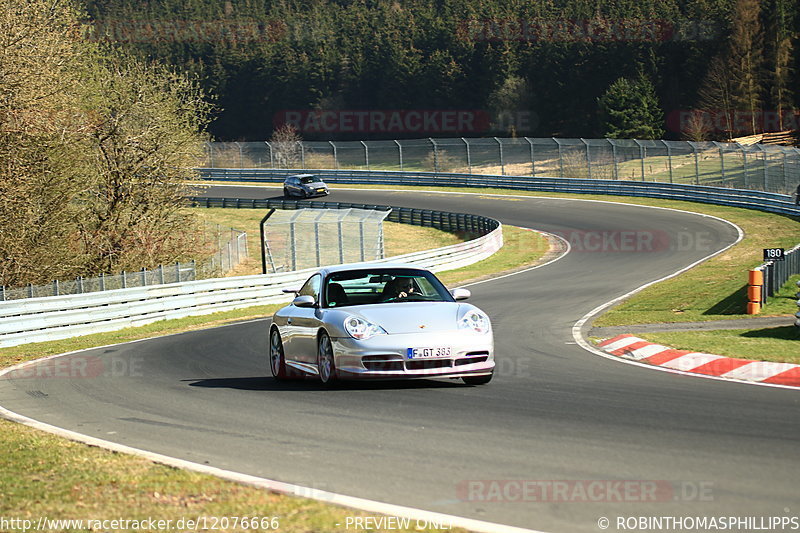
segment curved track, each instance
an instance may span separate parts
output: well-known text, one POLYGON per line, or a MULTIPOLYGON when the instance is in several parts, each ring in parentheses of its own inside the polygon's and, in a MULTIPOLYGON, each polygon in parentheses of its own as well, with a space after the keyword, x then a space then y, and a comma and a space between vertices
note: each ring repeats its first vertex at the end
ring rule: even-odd
MULTIPOLYGON (((266 320, 160 338, 72 355, 67 359, 100 357, 116 375, 87 378, 19 377, 0 381, 0 405, 38 420, 116 442, 213 466, 339 493, 489 521, 551 531, 597 531, 597 518, 618 516, 764 516, 798 514, 797 472, 800 465, 800 397, 793 391, 678 376, 622 364, 592 355, 573 343, 571 326, 591 309, 649 281, 663 277, 736 240, 736 230, 722 221, 685 213, 608 203, 553 199, 503 199, 473 195, 334 190, 331 200, 401 205, 485 214, 507 223, 554 232, 591 232, 570 254, 552 265, 472 287, 473 301, 491 315, 495 328, 498 374, 488 387, 467 387, 455 382, 430 381, 353 384, 326 391, 311 382, 280 384, 270 379, 266 359, 266 320), (647 480, 659 487, 654 502, 611 490, 600 494, 602 501, 586 502, 580 488, 595 490, 587 482, 601 480, 647 480), (503 481, 579 480, 548 501, 515 501, 520 494, 503 481), (622 231, 658 236, 656 250, 617 251, 611 242, 622 231), (469 494, 469 480, 499 481, 483 488, 508 487, 495 501, 480 501, 481 489, 469 494)), ((209 196, 265 197, 264 189, 209 189, 209 196)))

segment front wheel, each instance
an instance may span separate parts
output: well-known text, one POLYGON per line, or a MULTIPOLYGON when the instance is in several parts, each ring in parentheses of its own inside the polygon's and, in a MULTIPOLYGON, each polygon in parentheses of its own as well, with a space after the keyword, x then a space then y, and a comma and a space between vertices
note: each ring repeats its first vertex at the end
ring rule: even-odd
POLYGON ((470 385, 483 385, 489 383, 493 377, 493 373, 487 375, 475 376, 467 376, 462 378, 465 384, 470 385))
POLYGON ((318 342, 318 356, 317 360, 319 377, 321 382, 325 385, 331 385, 337 380, 335 363, 332 345, 330 338, 326 333, 322 333, 319 337, 318 342))
POLYGON ((270 336, 269 351, 270 367, 273 377, 277 380, 284 380, 288 378, 288 373, 286 368, 284 352, 281 338, 277 329, 272 329, 270 336))

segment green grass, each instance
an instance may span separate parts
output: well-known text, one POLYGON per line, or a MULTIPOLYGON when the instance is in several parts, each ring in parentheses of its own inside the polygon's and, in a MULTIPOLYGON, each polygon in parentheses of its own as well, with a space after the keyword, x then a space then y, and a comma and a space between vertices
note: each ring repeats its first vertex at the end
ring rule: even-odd
MULTIPOLYGON (((364 512, 347 509, 318 501, 287 496, 223 480, 210 475, 181 470, 153 463, 147 460, 84 445, 0 419, 0 515, 6 519, 19 518, 33 519, 34 528, 39 518, 60 519, 107 520, 119 518, 126 520, 172 520, 172 527, 164 529, 125 528, 124 531, 187 531, 187 527, 177 528, 178 520, 202 517, 273 517, 278 519, 279 531, 297 533, 343 531, 347 517, 368 516, 364 512)), ((40 531, 89 531, 89 528, 49 527, 40 531)), ((228 527, 221 531, 268 531, 246 527, 228 527)), ((413 527, 398 531, 416 531, 413 527)))
MULTIPOLYGON (((770 247, 789 248, 800 242, 800 219, 745 209, 681 201, 604 195, 586 195, 476 188, 438 187, 405 187, 414 190, 431 190, 491 195, 511 195, 525 197, 544 197, 575 198, 671 208, 716 216, 737 224, 745 233, 745 239, 724 253, 674 278, 648 288, 601 316, 594 322, 595 326, 733 319, 746 317, 746 289, 748 270, 762 264, 762 249, 770 247)), ((778 315, 796 312, 785 299, 774 298, 763 308, 761 316, 778 315)), ((340 187, 358 189, 394 189, 398 187, 385 185, 348 185, 340 187)))
MULTIPOLYGON (((375 516, 316 501, 277 494, 204 475, 163 466, 141 459, 79 444, 20 425, 0 420, 0 516, 30 518, 39 517, 89 519, 123 518, 128 520, 157 519, 178 521, 182 518, 234 516, 279 517, 280 531, 295 533, 342 531, 348 517, 375 516)), ((202 316, 160 321, 145 326, 43 343, 33 343, 0 350, 0 367, 59 353, 228 324, 238 321, 268 316, 284 304, 278 304, 223 312, 202 316)), ((540 234, 504 225, 505 247, 491 257, 474 265, 445 273, 442 277, 452 285, 489 275, 498 270, 514 270, 534 265, 548 250, 547 241, 540 234)), ((412 520, 412 529, 394 529, 390 531, 417 531, 412 520)), ((232 528, 226 531, 246 531, 232 528)))
MULTIPOLYGON (((249 257, 234 269, 225 275, 236 276, 254 274, 260 274, 262 270, 260 255, 260 222, 268 210, 255 209, 215 208, 189 208, 209 224, 238 229, 247 233, 249 257)), ((383 225, 385 248, 385 253, 387 257, 442 247, 465 241, 469 236, 456 234, 428 227, 424 227, 385 221, 383 225)))
POLYGON ((746 359, 791 363, 800 364, 800 328, 793 325, 753 330, 727 330, 651 333, 637 334, 637 336, 652 342, 668 346, 672 348, 746 359))

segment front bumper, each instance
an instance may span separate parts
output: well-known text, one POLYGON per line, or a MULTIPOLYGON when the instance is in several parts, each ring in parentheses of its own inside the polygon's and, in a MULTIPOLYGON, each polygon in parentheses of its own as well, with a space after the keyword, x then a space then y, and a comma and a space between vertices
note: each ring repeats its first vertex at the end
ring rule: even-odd
POLYGON ((357 340, 349 337, 332 339, 336 368, 340 377, 357 379, 382 378, 386 379, 448 377, 459 377, 491 374, 495 366, 493 339, 492 334, 479 334, 468 331, 460 331, 423 333, 378 335, 367 340, 357 340), (407 353, 408 348, 433 347, 431 348, 450 347, 450 356, 444 357, 410 358, 407 353))
POLYGON ((326 196, 329 194, 329 190, 325 189, 321 191, 315 189, 313 190, 304 190, 304 196, 307 198, 319 197, 326 196))

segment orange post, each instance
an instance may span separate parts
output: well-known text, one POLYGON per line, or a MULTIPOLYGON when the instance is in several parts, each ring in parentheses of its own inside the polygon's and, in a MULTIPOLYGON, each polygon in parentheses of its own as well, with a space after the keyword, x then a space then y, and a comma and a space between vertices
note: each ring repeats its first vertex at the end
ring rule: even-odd
POLYGON ((754 269, 749 271, 748 287, 747 292, 748 300, 746 314, 756 314, 760 313, 762 302, 763 271, 754 269))

